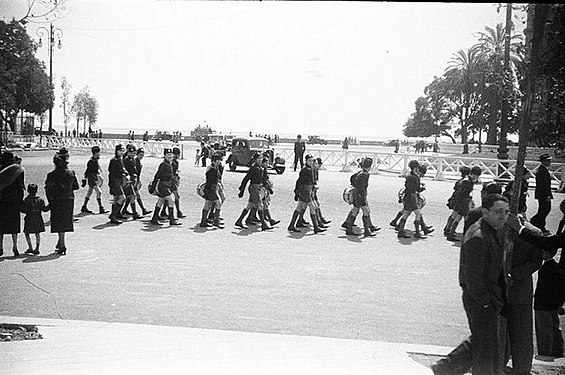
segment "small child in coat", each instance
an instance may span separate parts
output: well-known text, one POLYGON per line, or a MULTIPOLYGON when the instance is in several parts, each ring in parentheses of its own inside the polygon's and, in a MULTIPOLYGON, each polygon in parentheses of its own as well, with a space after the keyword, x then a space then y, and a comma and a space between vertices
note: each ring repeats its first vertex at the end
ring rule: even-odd
POLYGON ((27 188, 28 195, 24 200, 20 210, 22 213, 26 214, 24 220, 24 233, 28 246, 28 250, 24 253, 29 254, 36 255, 40 254, 39 248, 40 246, 40 233, 45 231, 45 227, 41 212, 49 211, 49 207, 45 203, 43 199, 37 196, 38 186, 35 184, 29 184, 27 188), (35 234, 36 244, 35 250, 33 249, 30 234, 35 234))

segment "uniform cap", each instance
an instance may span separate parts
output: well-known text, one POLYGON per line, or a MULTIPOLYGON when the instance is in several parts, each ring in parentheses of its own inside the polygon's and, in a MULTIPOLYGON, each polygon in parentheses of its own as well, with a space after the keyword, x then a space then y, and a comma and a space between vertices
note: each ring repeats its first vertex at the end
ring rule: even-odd
POLYGON ((163 153, 164 155, 168 154, 173 153, 172 149, 168 148, 164 148, 163 153))
POLYGON ((174 147, 172 150, 173 154, 180 155, 180 153, 181 153, 179 148, 178 147, 174 147))
POLYGON ((100 147, 98 146, 93 146, 91 149, 91 151, 93 154, 96 153, 100 152, 100 147))
POLYGON ((549 154, 545 153, 543 154, 539 157, 540 162, 548 160, 552 160, 552 158, 549 154))
POLYGON ((124 148, 122 144, 117 144, 115 147, 115 151, 124 150, 124 148))

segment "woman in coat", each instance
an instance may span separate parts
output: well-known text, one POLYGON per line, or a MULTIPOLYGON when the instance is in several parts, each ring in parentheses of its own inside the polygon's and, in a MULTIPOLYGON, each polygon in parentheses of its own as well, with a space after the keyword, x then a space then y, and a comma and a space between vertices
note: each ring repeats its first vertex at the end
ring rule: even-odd
POLYGON ((45 183, 45 189, 50 208, 51 233, 58 233, 58 241, 56 247, 56 253, 62 255, 66 254, 65 232, 74 232, 73 220, 74 198, 74 190, 79 190, 79 185, 74 171, 68 169, 69 155, 67 148, 63 147, 56 154, 53 158, 55 168, 52 172, 48 173, 45 183))
POLYGON ((10 152, 4 152, 0 157, 0 256, 3 255, 3 240, 4 234, 11 234, 13 246, 12 250, 15 257, 19 256, 17 245, 18 235, 21 230, 21 224, 19 208, 23 202, 24 194, 24 170, 16 160, 16 157, 10 152))

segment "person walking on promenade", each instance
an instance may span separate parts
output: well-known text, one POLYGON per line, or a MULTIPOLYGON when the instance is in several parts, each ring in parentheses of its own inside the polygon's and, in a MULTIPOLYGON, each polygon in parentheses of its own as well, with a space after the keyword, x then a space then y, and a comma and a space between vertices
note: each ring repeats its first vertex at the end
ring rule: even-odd
POLYGON ((119 218, 125 218, 121 213, 122 206, 126 200, 126 194, 123 187, 126 186, 127 182, 128 173, 125 168, 123 161, 124 149, 123 145, 119 144, 115 146, 115 156, 110 160, 108 169, 109 173, 108 181, 110 194, 113 198, 112 206, 110 216, 109 214, 110 223, 115 224, 121 224, 122 222, 119 218))
POLYGON ((373 237, 380 228, 376 227, 372 224, 368 202, 367 193, 370 174, 369 173, 373 162, 372 158, 367 157, 362 160, 361 165, 362 170, 351 177, 352 186, 354 187, 353 194, 353 207, 348 214, 345 222, 346 226, 346 235, 351 235, 355 236, 359 235, 353 230, 353 226, 360 209, 362 212, 362 218, 364 226, 364 237, 373 237))
POLYGON ((134 188, 136 200, 142 210, 142 215, 146 215, 150 214, 153 210, 147 210, 144 205, 142 200, 141 193, 142 186, 141 179, 141 174, 143 166, 142 164, 142 160, 145 154, 144 149, 141 147, 137 149, 135 160, 134 158, 135 165, 138 175, 134 188))
POLYGON ((314 176, 312 167, 314 160, 311 155, 306 155, 306 166, 300 170, 299 176, 296 182, 294 193, 295 193, 294 200, 298 202, 295 210, 294 210, 292 218, 287 230, 293 232, 300 232, 300 230, 296 228, 296 223, 303 212, 308 208, 310 211, 310 215, 314 229, 315 234, 320 233, 325 231, 325 229, 320 227, 317 220, 315 207, 312 198, 312 193, 314 182, 314 176))
POLYGON ((93 146, 91 149, 92 156, 87 163, 87 166, 84 175, 83 186, 84 188, 85 182, 88 186, 88 190, 82 207, 80 212, 87 213, 93 213, 88 209, 87 205, 93 191, 95 192, 100 214, 103 214, 109 212, 103 207, 101 198, 102 194, 100 187, 102 183, 101 170, 99 163, 100 155, 100 146, 93 146))
MULTIPOLYGON (((529 185, 528 180, 530 176, 530 171, 525 167, 523 167, 523 171, 522 178, 520 186, 519 194, 518 207, 518 213, 522 215, 523 217, 527 219, 526 213, 527 209, 527 203, 528 191, 529 185)), ((512 196, 513 187, 515 180, 511 180, 508 184, 505 189, 504 194, 511 202, 512 196)))
POLYGON ((126 198, 120 212, 122 216, 129 215, 133 216, 134 221, 143 217, 137 213, 136 202, 135 185, 137 184, 139 176, 135 160, 136 148, 134 144, 128 144, 126 148, 126 152, 123 158, 123 164, 127 174, 127 182, 124 187, 124 191, 126 198), (128 212, 127 209, 131 204, 132 212, 128 212))
POLYGON ((222 155, 218 153, 214 153, 211 158, 211 163, 206 172, 206 182, 204 188, 204 194, 205 202, 204 207, 202 210, 202 214, 201 221, 199 225, 201 227, 210 227, 214 226, 220 229, 225 228, 221 225, 220 218, 220 213, 222 204, 222 200, 220 195, 221 173, 220 168, 222 157, 222 155), (210 213, 213 213, 212 225, 208 221, 210 213))
POLYGON ((3 255, 3 242, 4 234, 11 234, 12 240, 12 250, 15 258, 19 256, 18 245, 18 235, 21 230, 20 210, 19 209, 24 197, 24 181, 25 169, 17 162, 13 153, 6 151, 0 157, 0 256, 3 255))
POLYGON ((331 221, 324 218, 322 214, 320 202, 317 193, 319 189, 319 183, 318 185, 319 177, 319 172, 323 163, 321 158, 316 158, 313 163, 314 179, 313 196, 313 200, 316 206, 317 217, 319 224, 324 225, 328 225, 331 221))
POLYGON ((549 154, 546 153, 541 155, 539 159, 541 163, 536 172, 536 180, 535 197, 538 201, 538 212, 531 220, 531 224, 541 229, 546 234, 550 234, 546 226, 546 219, 551 210, 551 199, 553 199, 553 195, 551 189, 551 176, 548 167, 550 166, 552 159, 549 154))
POLYGON ((28 248, 25 254, 36 255, 40 254, 40 241, 41 243, 40 233, 45 232, 45 227, 42 215, 42 212, 46 212, 49 211, 49 207, 45 203, 43 199, 37 196, 38 186, 35 184, 29 184, 27 188, 28 195, 24 200, 20 210, 25 214, 24 223, 24 232, 28 248), (35 250, 33 247, 30 234, 34 234, 35 238, 35 250))
POLYGON ((247 214, 252 208, 256 208, 263 231, 273 229, 266 223, 263 210, 261 189, 263 174, 261 154, 256 152, 252 157, 251 162, 252 164, 246 175, 243 179, 239 188, 238 198, 242 198, 244 194, 245 188, 248 181, 250 184, 248 189, 249 195, 249 201, 247 205, 243 210, 235 224, 238 228, 247 229, 243 222, 243 220, 247 214))
POLYGON ((304 166, 304 155, 306 148, 305 143, 302 139, 301 135, 298 135, 296 140, 294 144, 294 161, 293 165, 294 171, 296 171, 298 163, 299 161, 301 170, 304 166))
POLYGON ((200 154, 200 149, 196 149, 195 155, 195 159, 194 166, 199 166, 200 164, 201 155, 200 154))
POLYGON ((509 213, 509 204, 506 198, 498 194, 488 195, 482 203, 483 211, 483 217, 470 227, 464 238, 461 249, 459 273, 459 281, 462 288, 462 295, 463 305, 468 318, 472 341, 472 374, 500 374, 502 370, 501 366, 502 362, 498 334, 498 323, 500 315, 506 302, 505 297, 505 282, 503 262, 504 242, 497 233, 505 226, 509 213))
POLYGON ((68 169, 69 157, 68 149, 62 147, 53 158, 55 169, 47 174, 45 185, 46 196, 49 204, 50 211, 51 233, 58 233, 58 241, 56 247, 56 252, 60 255, 65 255, 67 250, 65 239, 66 232, 74 232, 73 216, 74 202, 74 191, 79 189, 79 185, 74 171, 68 169))
MULTIPOLYGON (((420 221, 420 225, 424 235, 428 235, 434 231, 434 228, 431 226, 427 226, 424 221, 423 215, 421 212, 420 221)), ((396 216, 389 224, 397 230, 398 230, 398 221, 402 216, 404 212, 402 208, 396 216)), ((421 211, 425 203, 424 197, 419 193, 417 193, 417 197, 418 207, 421 211)), ((421 179, 426 175, 427 171, 427 167, 424 165, 420 165, 419 170, 419 174, 421 179)), ((399 203, 402 203, 403 198, 405 189, 402 189, 399 195, 399 203)), ((424 183, 420 183, 422 187, 425 187, 424 183)))
POLYGON ((453 190, 452 194, 448 200, 447 207, 452 210, 443 231, 445 236, 447 237, 452 226, 455 220, 458 215, 455 209, 455 205, 458 199, 458 195, 460 194, 460 189, 463 182, 467 180, 470 173, 472 169, 467 166, 461 166, 459 170, 461 178, 454 184, 453 190))
MULTIPOLYGON (((180 192, 179 194, 180 180, 179 167, 180 149, 177 147, 173 147, 172 152, 173 150, 173 160, 172 158, 171 163, 173 170, 173 185, 172 189, 173 195, 175 199, 175 205, 177 212, 177 218, 182 218, 187 217, 180 211, 180 192)), ((167 215, 167 207, 163 206, 160 216, 165 218, 167 215)))
POLYGON ((269 179, 268 168, 269 160, 267 157, 263 157, 262 162, 262 199, 263 209, 266 221, 268 221, 271 227, 280 223, 280 220, 275 220, 271 215, 269 207, 270 207, 271 197, 274 193, 273 188, 274 187, 273 182, 269 179))
POLYGON ((446 235, 448 241, 461 241, 456 235, 456 230, 458 225, 462 218, 464 218, 473 207, 471 207, 472 203, 472 194, 474 185, 478 180, 482 172, 479 166, 475 166, 471 168, 469 175, 461 179, 452 196, 450 205, 453 211, 448 221, 446 235))
POLYGON ((162 225, 159 221, 160 217, 159 214, 163 205, 167 205, 169 208, 168 212, 169 218, 169 224, 173 226, 182 224, 174 218, 173 208, 174 206, 174 197, 172 192, 174 181, 174 177, 172 165, 173 153, 171 148, 165 148, 163 160, 160 164, 152 182, 158 198, 157 202, 153 211, 153 216, 150 223, 156 225, 162 225))
POLYGON ((402 201, 403 201, 403 213, 398 226, 398 231, 397 238, 410 238, 410 236, 406 233, 404 228, 407 220, 413 211, 415 215, 414 227, 415 226, 414 238, 425 238, 420 232, 421 213, 418 204, 417 193, 421 192, 426 189, 420 185, 421 183, 419 175, 419 163, 416 159, 409 162, 410 174, 406 176, 404 193, 402 201))

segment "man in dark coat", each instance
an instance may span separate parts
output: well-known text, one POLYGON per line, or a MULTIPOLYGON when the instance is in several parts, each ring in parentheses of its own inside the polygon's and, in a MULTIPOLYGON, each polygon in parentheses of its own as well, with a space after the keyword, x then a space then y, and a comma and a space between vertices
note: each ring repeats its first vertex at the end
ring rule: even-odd
POLYGON ((121 224, 122 222, 120 219, 122 206, 126 199, 126 194, 124 190, 124 187, 127 183, 128 174, 123 163, 123 155, 125 150, 122 144, 115 145, 115 156, 110 161, 108 169, 109 173, 108 183, 109 185, 110 193, 113 197, 112 209, 109 217, 112 224, 121 224))
POLYGON ((536 180, 535 197, 538 201, 538 213, 531 219, 531 223, 542 230, 546 234, 550 234, 546 227, 546 219, 551 210, 551 199, 553 199, 551 188, 551 176, 548 168, 551 163, 552 159, 550 155, 546 153, 540 156, 540 160, 541 164, 536 173, 536 180))
POLYGON ((295 172, 299 161, 301 170, 304 166, 304 156, 305 150, 306 148, 305 143, 302 139, 301 135, 298 135, 297 138, 296 142, 294 144, 294 162, 293 167, 295 172))

